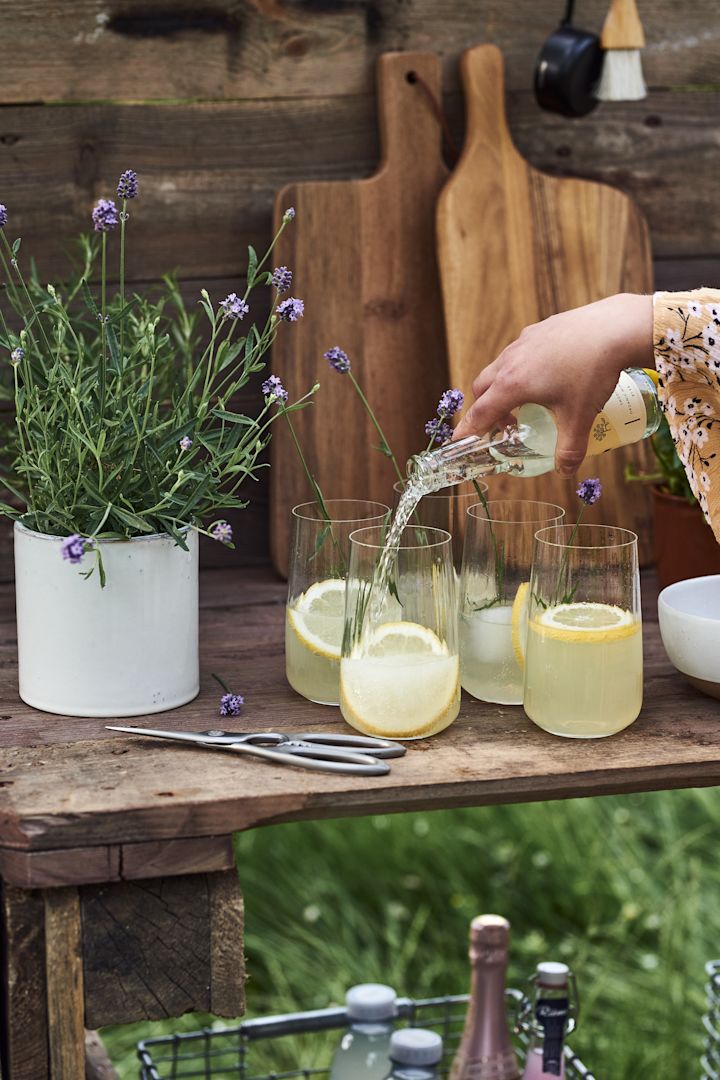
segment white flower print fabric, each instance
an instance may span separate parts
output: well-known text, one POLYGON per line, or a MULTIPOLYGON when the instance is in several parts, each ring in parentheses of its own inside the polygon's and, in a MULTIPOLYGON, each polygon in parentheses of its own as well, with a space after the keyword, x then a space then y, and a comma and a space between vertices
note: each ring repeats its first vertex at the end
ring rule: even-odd
POLYGON ((659 396, 679 456, 685 468, 693 491, 720 544, 720 290, 704 289, 685 293, 656 293, 654 297, 654 343, 655 361, 659 376, 659 396))

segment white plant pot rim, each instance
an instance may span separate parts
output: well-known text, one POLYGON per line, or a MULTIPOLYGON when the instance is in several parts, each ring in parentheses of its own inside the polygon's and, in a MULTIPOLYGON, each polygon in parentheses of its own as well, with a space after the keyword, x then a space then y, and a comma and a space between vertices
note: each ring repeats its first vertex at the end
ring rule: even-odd
MULTIPOLYGON (((169 533, 163 532, 161 533, 145 534, 124 538, 93 538, 93 543, 100 544, 117 544, 169 540, 174 541, 174 537, 169 533)), ((14 523, 14 529, 28 534, 38 539, 55 542, 65 540, 69 534, 49 534, 34 530, 24 525, 17 519, 14 523)), ((195 525, 183 525, 177 531, 183 534, 195 529, 195 525)))

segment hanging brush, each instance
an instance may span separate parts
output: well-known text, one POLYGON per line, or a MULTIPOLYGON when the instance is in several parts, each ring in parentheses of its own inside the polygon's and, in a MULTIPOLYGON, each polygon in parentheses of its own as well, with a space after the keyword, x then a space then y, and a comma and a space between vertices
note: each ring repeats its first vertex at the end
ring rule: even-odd
POLYGON ((597 91, 597 98, 602 101, 622 101, 639 100, 647 96, 647 89, 643 78, 640 51, 645 45, 645 39, 635 0, 611 0, 611 5, 602 30, 601 45, 605 51, 601 76, 597 91))

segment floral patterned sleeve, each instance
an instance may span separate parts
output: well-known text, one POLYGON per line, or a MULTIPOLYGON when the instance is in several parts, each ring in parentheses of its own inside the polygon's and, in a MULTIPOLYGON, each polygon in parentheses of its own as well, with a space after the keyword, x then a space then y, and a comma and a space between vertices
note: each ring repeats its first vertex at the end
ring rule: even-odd
POLYGON ((684 293, 656 293, 654 297, 654 343, 655 361, 659 376, 659 396, 680 458, 685 468, 691 487, 720 544, 720 290, 704 289, 684 293))

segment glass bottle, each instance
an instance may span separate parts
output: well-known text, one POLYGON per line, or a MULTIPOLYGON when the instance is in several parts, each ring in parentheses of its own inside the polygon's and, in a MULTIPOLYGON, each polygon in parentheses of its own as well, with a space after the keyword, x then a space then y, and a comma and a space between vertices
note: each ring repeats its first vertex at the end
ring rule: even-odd
POLYGON ((443 1053, 443 1044, 441 1036, 432 1030, 413 1028, 405 1028, 393 1032, 390 1041, 390 1056, 392 1067, 387 1080, 438 1080, 439 1068, 443 1053))
POLYGON ((519 1018, 519 1023, 530 1035, 523 1080, 553 1080, 557 1077, 565 1078, 563 1048, 566 1035, 575 1028, 579 1009, 579 1001, 574 977, 566 964, 553 962, 542 962, 537 965, 536 974, 532 977, 533 989, 525 1011, 519 1018))
POLYGON ((389 986, 371 983, 354 986, 346 994, 348 1029, 344 1034, 333 1058, 330 1071, 330 1080, 385 1080, 389 1069, 389 1046, 397 1011, 395 990, 389 986))
MULTIPOLYGON (((557 437, 557 427, 552 413, 544 407, 534 404, 525 404, 517 412, 517 424, 484 436, 470 436, 413 457, 408 463, 408 475, 420 495, 493 473, 507 473, 520 476, 534 476, 552 471, 557 437)), ((594 456, 618 447, 632 444, 652 435, 658 428, 662 415, 657 394, 657 372, 649 369, 629 369, 622 372, 616 388, 602 411, 594 419, 588 444, 587 456, 594 456)))
POLYGON ((520 1074, 515 1053, 511 1043, 505 1008, 505 982, 508 954, 510 923, 501 916, 489 914, 473 918, 470 930, 471 996, 460 1046, 451 1069, 450 1080, 519 1080, 520 1074))

